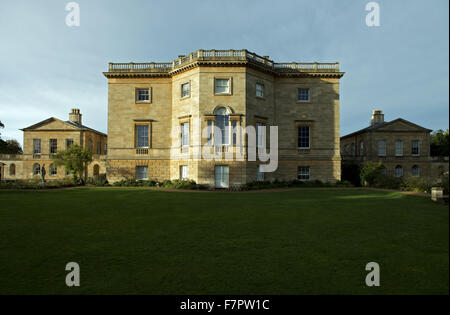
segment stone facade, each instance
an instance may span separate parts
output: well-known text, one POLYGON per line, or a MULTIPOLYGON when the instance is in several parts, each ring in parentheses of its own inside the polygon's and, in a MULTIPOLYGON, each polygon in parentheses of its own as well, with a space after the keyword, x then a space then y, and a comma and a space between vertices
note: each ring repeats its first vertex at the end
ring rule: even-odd
POLYGON ((359 164, 369 161, 381 162, 385 166, 387 175, 402 177, 416 176, 425 177, 438 178, 442 172, 448 171, 448 160, 438 159, 430 157, 430 130, 400 118, 394 120, 389 122, 384 122, 384 114, 378 109, 373 112, 370 126, 341 138, 341 150, 344 163, 355 163, 359 164))
POLYGON ((226 167, 227 185, 238 185, 256 180, 259 161, 252 161, 248 159, 249 138, 241 132, 233 134, 233 127, 265 126, 267 148, 270 144, 270 126, 278 126, 278 167, 275 172, 264 173, 264 180, 282 179, 289 180, 298 178, 299 166, 309 170, 308 180, 320 180, 328 183, 340 180, 339 81, 343 75, 337 63, 329 64, 309 63, 275 63, 269 59, 244 50, 210 51, 200 50, 185 56, 181 56, 171 63, 114 64, 110 63, 108 72, 104 73, 108 80, 108 125, 109 147, 106 163, 108 181, 113 182, 127 178, 136 178, 138 170, 147 172, 145 178, 160 180, 181 178, 181 166, 187 166, 187 177, 201 184, 216 186, 217 173, 220 167, 226 167), (218 144, 215 129, 219 113, 226 118, 228 138, 218 144), (298 148, 298 134, 300 126, 308 128, 309 146, 298 148), (189 131, 185 145, 181 144, 180 127, 183 123, 188 125, 189 131), (213 161, 206 160, 198 153, 204 150, 219 154, 213 161), (242 158, 225 159, 225 153, 242 152, 242 158), (211 127, 213 136, 201 135, 211 127), (142 130, 149 135, 139 134, 142 130))
POLYGON ((63 166, 57 167, 51 166, 53 163, 51 150, 55 151, 67 148, 67 139, 85 148, 90 148, 93 153, 93 162, 89 164, 87 171, 87 176, 106 174, 107 135, 93 129, 87 127, 81 124, 81 115, 78 109, 73 109, 69 115, 70 117, 68 121, 63 121, 53 117, 21 130, 24 132, 23 150, 23 154, 19 155, 0 155, 0 164, 2 164, 1 174, 1 178, 6 180, 29 179, 40 176, 40 172, 36 171, 38 165, 40 170, 44 165, 46 170, 46 179, 51 180, 66 178, 67 174, 63 166), (36 139, 40 142, 39 148, 35 147, 36 139), (53 144, 53 149, 51 149, 51 141, 53 144), (56 172, 50 172, 55 168, 56 172))

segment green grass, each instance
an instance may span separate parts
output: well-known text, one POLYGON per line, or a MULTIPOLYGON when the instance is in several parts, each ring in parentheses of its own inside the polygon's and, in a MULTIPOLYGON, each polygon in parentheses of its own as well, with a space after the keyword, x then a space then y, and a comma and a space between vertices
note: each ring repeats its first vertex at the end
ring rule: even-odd
POLYGON ((139 189, 92 188, 51 191, 0 191, 0 294, 287 294, 449 294, 449 207, 433 203, 429 198, 402 195, 398 193, 364 190, 304 190, 277 192, 222 193, 218 192, 168 192, 139 189), (81 270, 81 287, 71 288, 65 286, 65 264, 71 261, 79 262, 81 270), (365 265, 372 261, 379 262, 381 269, 381 287, 367 287, 365 283, 365 265))

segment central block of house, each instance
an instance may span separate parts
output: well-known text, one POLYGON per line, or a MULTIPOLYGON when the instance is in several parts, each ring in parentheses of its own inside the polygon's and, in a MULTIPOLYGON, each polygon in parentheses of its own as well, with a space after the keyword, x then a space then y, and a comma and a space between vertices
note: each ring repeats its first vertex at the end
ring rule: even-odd
POLYGON ((110 63, 108 71, 104 73, 108 80, 108 140, 107 171, 108 181, 113 182, 127 178, 164 180, 169 179, 191 179, 199 183, 221 188, 261 180, 320 180, 324 182, 334 182, 340 179, 339 88, 339 81, 344 73, 340 72, 338 63, 275 63, 266 56, 260 56, 246 50, 199 50, 167 63, 110 63), (251 148, 266 146, 269 153, 271 145, 271 132, 275 132, 270 126, 278 126, 277 169, 273 172, 262 172, 261 164, 267 164, 271 161, 248 158, 251 148), (250 137, 249 128, 254 127, 255 134, 250 137))

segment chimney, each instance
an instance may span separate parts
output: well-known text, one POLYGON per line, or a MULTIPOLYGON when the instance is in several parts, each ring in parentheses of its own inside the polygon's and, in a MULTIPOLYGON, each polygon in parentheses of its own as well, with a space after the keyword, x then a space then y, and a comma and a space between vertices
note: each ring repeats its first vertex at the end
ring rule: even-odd
POLYGON ((71 113, 69 115, 69 120, 74 123, 81 125, 82 123, 82 116, 79 109, 72 109, 71 113))
POLYGON ((374 110, 372 114, 371 121, 371 125, 374 125, 385 122, 384 121, 384 113, 383 115, 382 110, 374 110))

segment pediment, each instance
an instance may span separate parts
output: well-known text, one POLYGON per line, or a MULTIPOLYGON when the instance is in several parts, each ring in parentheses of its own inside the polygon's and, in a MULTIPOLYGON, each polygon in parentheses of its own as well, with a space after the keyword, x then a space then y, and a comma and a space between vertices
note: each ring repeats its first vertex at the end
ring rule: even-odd
POLYGON ((24 131, 41 130, 78 130, 79 128, 56 118, 52 117, 52 118, 47 119, 29 127, 23 129, 24 131))

